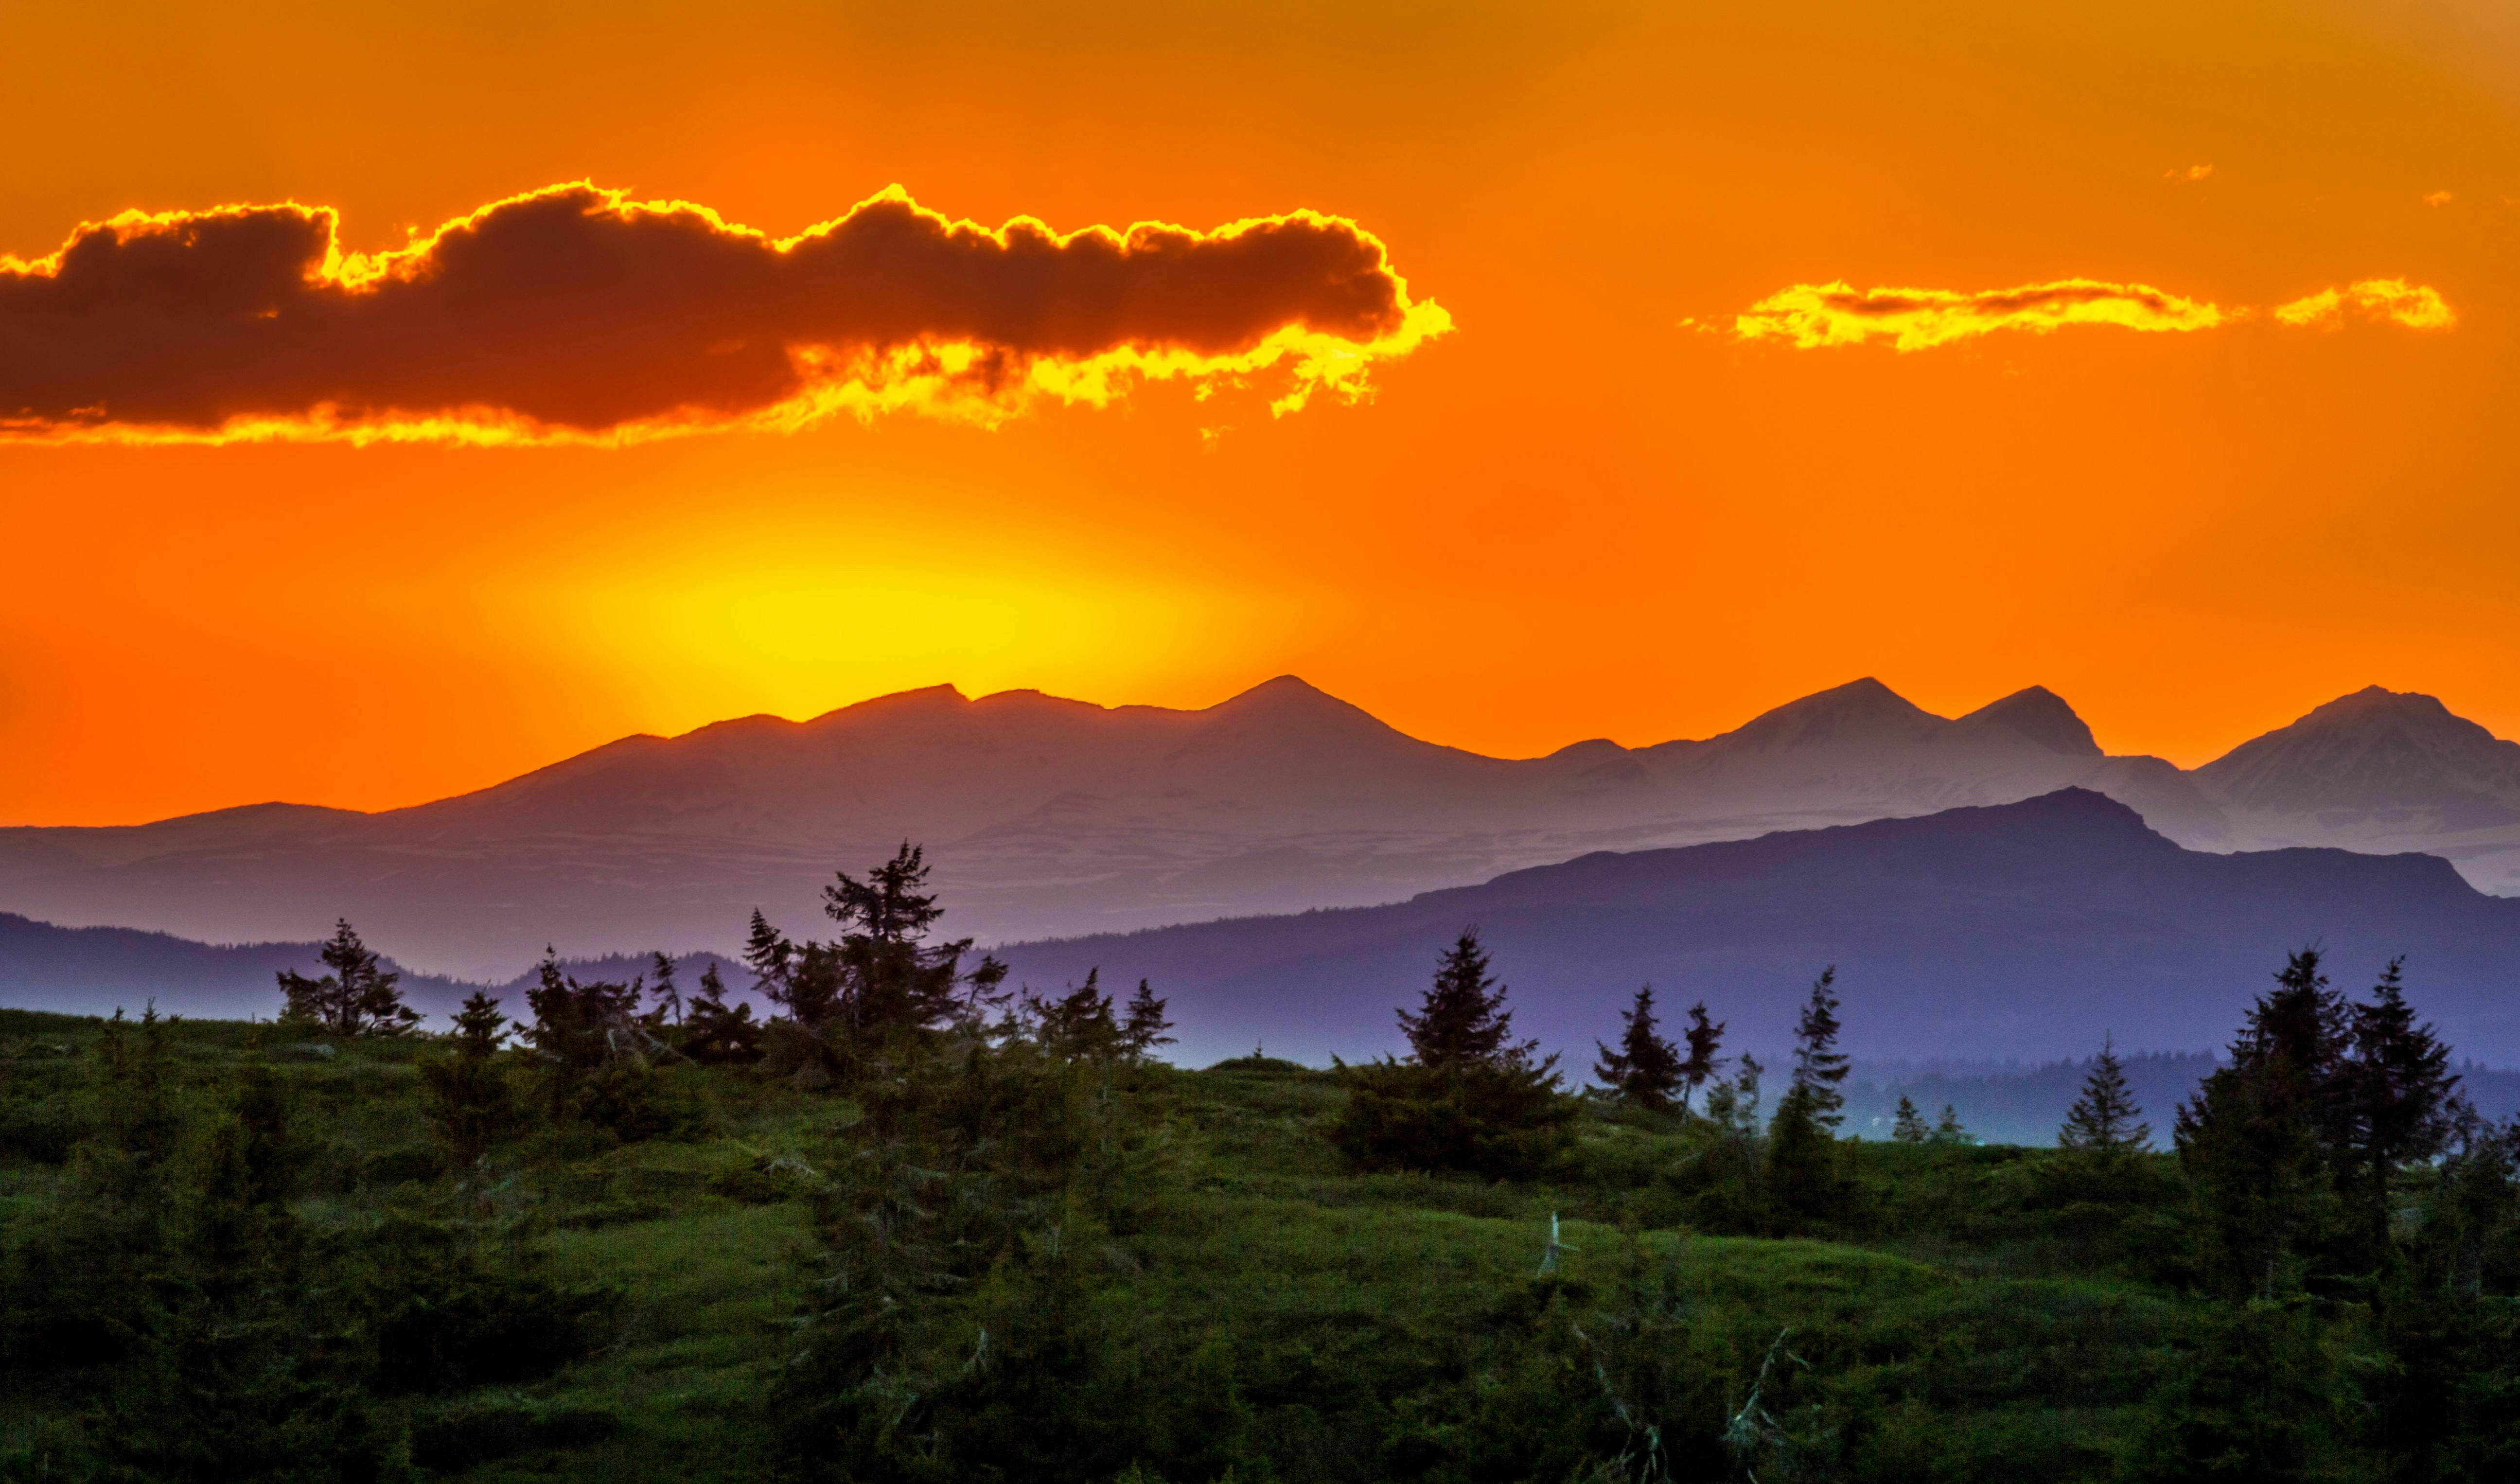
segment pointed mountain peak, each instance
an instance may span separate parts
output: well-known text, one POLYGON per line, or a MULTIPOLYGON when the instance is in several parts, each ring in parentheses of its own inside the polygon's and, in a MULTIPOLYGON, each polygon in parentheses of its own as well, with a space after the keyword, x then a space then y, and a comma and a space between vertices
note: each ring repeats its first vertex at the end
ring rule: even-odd
POLYGON ((2104 755, 2087 725, 2064 699, 2043 686, 2030 686, 1958 718, 1963 725, 2005 730, 2063 755, 2097 757, 2104 755))
POLYGON ((1207 715, 1219 719, 1266 719, 1276 721, 1365 721, 1381 730, 1385 725, 1364 709, 1328 694, 1290 673, 1260 683, 1207 709, 1207 715))
POLYGON ((1320 704, 1346 705, 1293 673, 1277 676, 1253 686, 1221 704, 1320 704))
POLYGON ((1912 734, 1943 721, 1905 699, 1876 679, 1868 677, 1810 695, 1761 714, 1731 735, 1743 742, 1765 747, 1781 747, 1863 740, 1887 734, 1912 734))

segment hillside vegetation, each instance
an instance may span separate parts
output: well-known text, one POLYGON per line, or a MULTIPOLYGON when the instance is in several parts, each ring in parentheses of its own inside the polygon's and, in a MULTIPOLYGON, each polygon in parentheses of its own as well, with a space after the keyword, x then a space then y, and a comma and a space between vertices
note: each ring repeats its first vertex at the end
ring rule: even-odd
POLYGON ((1569 1099, 1516 1042, 1466 934, 1414 1016, 1412 1059, 1320 1072, 1256 1056, 1194 1071, 1163 1065, 1161 1000, 1014 996, 941 941, 911 863, 834 895, 841 937, 796 943, 756 922, 753 964, 784 1012, 764 1025, 725 1007, 721 985, 652 1005, 640 986, 545 978, 515 1034, 483 998, 452 1037, 395 1033, 391 989, 344 929, 332 975, 289 986, 292 1016, 275 1023, 101 1020, 0 1011, 1 1472, 12 1478, 223 1479, 1498 1480, 2449 1479, 2508 1477, 2520 1459, 2512 1138, 2460 1118, 2413 1023, 2383 1036, 2392 999, 2349 1007, 2298 957, 2178 1128, 2181 1154, 2153 1153, 2097 1078, 2064 1148, 1984 1147, 1915 1115, 1890 1144, 1834 1138, 1833 1000, 1822 977, 1791 1075, 1668 1060, 1641 996, 1600 1093, 1569 1099))

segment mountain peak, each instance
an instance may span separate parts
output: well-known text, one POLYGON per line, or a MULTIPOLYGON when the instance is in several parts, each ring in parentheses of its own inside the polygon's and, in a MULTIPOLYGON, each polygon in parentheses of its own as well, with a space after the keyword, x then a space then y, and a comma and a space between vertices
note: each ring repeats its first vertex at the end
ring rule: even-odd
POLYGON ((1941 722, 1874 678, 1866 677, 1792 700, 1756 717, 1730 736, 1761 748, 1784 748, 1844 742, 1864 742, 1888 733, 1914 734, 1941 722))
POLYGON ((2290 725, 2297 727, 2363 725, 2379 719, 2437 725, 2447 722, 2461 727, 2474 726, 2458 717, 2435 697, 2421 693, 2399 693, 2374 684, 2318 705, 2290 725))
POLYGON ((1961 724, 2003 729, 2064 755, 2097 757, 2103 754, 2088 726, 2066 701, 2044 686, 2032 685, 1958 718, 1961 724))
POLYGON ((2394 692, 2374 685, 2325 702, 2282 728, 2258 737, 2197 770, 2198 781, 2211 791, 2245 808, 2345 815, 2416 812, 2430 817, 2442 828, 2472 829, 2505 824, 2520 816, 2520 745, 2495 738, 2485 727, 2458 716, 2431 695, 2394 692))
POLYGON ((1246 702, 1266 702, 1274 704, 1312 702, 1325 702, 1340 705, 1346 704, 1295 674, 1284 673, 1261 682, 1231 697, 1224 704, 1246 702))
POLYGON ((1205 710, 1205 715, 1219 720, 1257 719, 1285 722, 1325 721, 1350 724, 1367 723, 1376 730, 1388 730, 1387 725, 1362 708, 1323 691, 1295 675, 1283 674, 1255 685, 1205 710))
POLYGON ((860 718, 882 714, 934 709, 966 703, 968 698, 952 683, 941 683, 936 685, 890 693, 842 706, 813 717, 806 725, 818 725, 843 718, 860 718))

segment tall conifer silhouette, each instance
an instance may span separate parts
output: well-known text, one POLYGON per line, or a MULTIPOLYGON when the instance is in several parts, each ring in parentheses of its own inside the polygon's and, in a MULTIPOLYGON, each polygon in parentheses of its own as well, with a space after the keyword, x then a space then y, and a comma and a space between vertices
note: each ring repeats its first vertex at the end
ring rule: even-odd
POLYGON ((1616 1050, 1597 1041, 1599 1057, 1594 1075, 1624 1102, 1659 1112, 1674 1105, 1674 1094, 1682 1087, 1684 1064, 1675 1047, 1660 1035, 1653 1012, 1651 985, 1641 987, 1631 1009, 1622 1012, 1622 1045, 1616 1050))
POLYGON ((1490 960, 1473 927, 1465 929, 1443 956, 1418 1012, 1398 1012, 1399 1024, 1411 1043, 1414 1060, 1421 1066, 1503 1065, 1524 1060, 1537 1042, 1515 1045, 1510 1042, 1510 1012, 1505 1006, 1507 991, 1489 972, 1490 960))
POLYGON ((2141 1109, 2136 1104, 2125 1079, 2123 1061, 2114 1054, 2113 1041, 2107 1039, 2087 1079, 2080 1098, 2071 1107, 2057 1137, 2060 1147, 2109 1155, 2137 1152, 2148 1148, 2151 1133, 2149 1126, 2140 1121, 2141 1109))

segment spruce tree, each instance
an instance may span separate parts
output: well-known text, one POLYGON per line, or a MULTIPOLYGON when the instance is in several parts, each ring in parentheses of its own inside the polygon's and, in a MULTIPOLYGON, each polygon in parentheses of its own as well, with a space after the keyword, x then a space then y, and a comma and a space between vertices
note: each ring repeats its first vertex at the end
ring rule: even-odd
POLYGON ((496 1058, 505 1035, 506 1018, 486 992, 475 990, 453 1019, 452 1055, 423 1062, 420 1068, 425 1098, 432 1127, 457 1171, 470 1171, 513 1128, 518 1116, 513 1084, 496 1058))
POLYGON ((1111 1056, 1119 1050, 1121 1033, 1110 997, 1099 991, 1099 967, 1090 969, 1084 984, 1071 987, 1063 997, 1047 1001, 1027 995, 1025 1006, 1042 1049, 1065 1059, 1100 1059, 1111 1056))
POLYGON ((1892 1138, 1894 1142, 1911 1145, 1922 1145, 1929 1141, 1929 1129, 1910 1097, 1903 1094, 1897 1103, 1892 1138))
POLYGON ((381 956, 367 948, 345 918, 337 922, 337 933, 319 950, 319 959, 331 972, 313 979, 291 970, 280 970, 276 978, 285 997, 284 1018, 310 1021, 328 1033, 344 1037, 366 1034, 396 1036, 412 1033, 422 1017, 403 1002, 398 986, 399 973, 382 969, 381 956))
POLYGON ((826 914, 841 925, 841 938, 833 945, 838 1012, 854 1033, 872 1036, 943 1023, 955 1017, 961 957, 971 949, 971 939, 929 942, 927 934, 944 914, 935 894, 925 889, 929 870, 921 847, 904 840, 893 858, 874 868, 862 881, 841 871, 824 891, 826 914))
POLYGON ((1838 1087, 1849 1075, 1849 1058, 1835 1049, 1841 1026, 1836 1014, 1840 1003, 1833 991, 1834 968, 1831 965, 1813 984, 1810 997, 1797 1022, 1793 1077, 1790 1092, 1807 1096, 1812 1122, 1832 1137, 1843 1120, 1843 1096, 1838 1087))
POLYGON ((790 975, 795 947, 769 922, 760 908, 756 907, 751 916, 742 960, 754 976, 754 990, 777 1003, 783 1001, 790 975))
POLYGON ((2302 1260, 2319 1244, 2333 1201, 2332 1170, 2351 1110, 2343 1090, 2347 1016, 2340 998, 2331 991, 2317 949, 2291 953, 2272 992, 2259 997, 2231 1049, 2229 1063, 2209 1075, 2178 1113, 2173 1136, 2196 1204, 2200 1259, 2208 1277, 2230 1292, 2276 1298, 2300 1279, 2302 1260))
POLYGON ((748 1004, 728 1005, 722 978, 715 962, 702 968, 698 993, 690 1004, 680 1050, 694 1060, 712 1064, 746 1063, 759 1057, 761 1029, 748 1004))
POLYGON ((1952 1104, 1946 1103, 1930 1136, 1930 1142, 1939 1145, 1955 1145, 1973 1144, 1975 1140, 1960 1123, 1952 1104))
POLYGON ((2386 1243, 2392 1177, 2407 1164, 2440 1155, 2457 1128, 2463 1103, 2455 1088, 2460 1078, 2448 1071, 2450 1049, 2428 1024, 2418 1023, 2404 995, 2403 957, 2389 962, 2369 1001, 2350 1008, 2348 1028, 2355 1058, 2344 1074, 2350 1110, 2349 1162, 2360 1188, 2353 1199, 2361 1206, 2374 1249, 2386 1243))
POLYGON ((1418 1012, 1398 1012, 1399 1024, 1411 1043, 1414 1062, 1424 1067, 1520 1064, 1538 1043, 1515 1044, 1510 1041, 1510 1012, 1505 1008, 1507 990, 1489 974, 1490 961, 1473 928, 1465 928, 1453 947, 1445 952, 1418 1012))
POLYGON ((1726 1058, 1718 1055, 1727 1024, 1710 1020, 1705 1003, 1701 1000, 1690 1007, 1684 1038, 1688 1054, 1679 1068, 1683 1085, 1682 1103, 1684 1109, 1690 1105, 1699 1087, 1716 1080, 1726 1058))
POLYGON ((1674 1095, 1683 1084, 1684 1064, 1674 1045, 1659 1035, 1652 1006, 1652 989, 1649 983, 1641 988, 1631 1009, 1622 1012, 1623 1032, 1621 1047, 1616 1051, 1597 1041, 1599 1057, 1594 1075, 1622 1102, 1646 1110, 1663 1111, 1674 1105, 1674 1095))
POLYGON ((2149 1147, 2151 1132, 2148 1125, 2140 1121, 2141 1109, 2135 1103, 2125 1079, 2123 1062, 2116 1057, 2111 1039, 2106 1041, 2086 1081, 2081 1096, 2070 1109, 2058 1135, 2058 1147, 2111 1157, 2138 1152, 2149 1147))
MULTIPOLYGON (((636 1057, 637 1039, 626 1034, 633 1030, 641 990, 637 982, 580 981, 563 972, 554 949, 547 947, 545 960, 537 967, 537 983, 527 991, 527 1002, 535 1019, 522 1032, 525 1041, 568 1073, 583 1073, 624 1057, 636 1057)), ((556 1080, 555 1088, 565 1090, 566 1077, 556 1080)))
POLYGON ((1150 1057, 1155 1047, 1175 1044, 1175 1038, 1167 1034, 1174 1024, 1166 1015, 1166 1001, 1152 993, 1149 980, 1142 978, 1126 1008, 1120 1030, 1120 1049, 1131 1060, 1144 1060, 1150 1057))
POLYGON ((676 984, 676 967, 673 960, 658 950, 652 955, 652 970, 653 1005, 646 1017, 652 1026, 660 1027, 668 1023, 679 1027, 685 1019, 686 1006, 676 984))
POLYGON ((1761 1080, 1765 1069, 1753 1056, 1745 1053, 1739 1059, 1735 1074, 1732 1079, 1717 1079, 1709 1089, 1704 1105, 1704 1114, 1724 1135, 1746 1142, 1756 1134, 1758 1114, 1762 1099, 1761 1080))

